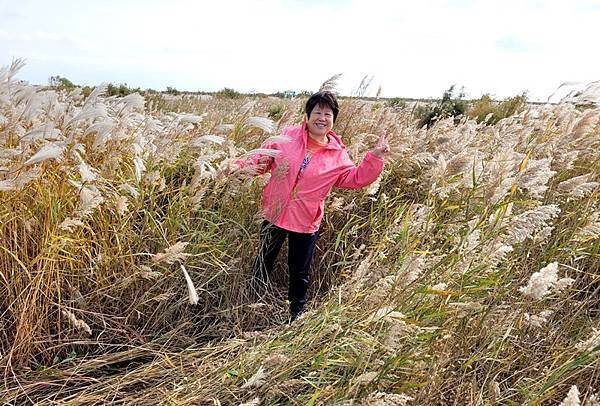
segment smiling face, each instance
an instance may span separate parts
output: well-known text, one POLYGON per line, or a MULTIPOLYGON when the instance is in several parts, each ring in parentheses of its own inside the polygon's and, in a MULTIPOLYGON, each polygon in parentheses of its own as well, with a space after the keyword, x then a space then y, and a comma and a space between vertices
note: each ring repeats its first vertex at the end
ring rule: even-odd
POLYGON ((309 116, 308 115, 307 125, 309 133, 314 137, 312 138, 320 139, 324 138, 327 133, 333 128, 334 116, 333 110, 329 106, 323 105, 316 105, 312 110, 309 116))

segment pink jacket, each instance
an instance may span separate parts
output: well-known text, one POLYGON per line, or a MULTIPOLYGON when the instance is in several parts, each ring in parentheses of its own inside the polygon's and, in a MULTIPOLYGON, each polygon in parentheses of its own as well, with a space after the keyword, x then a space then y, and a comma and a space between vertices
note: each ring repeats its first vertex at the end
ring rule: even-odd
MULTIPOLYGON (((333 187, 357 189, 368 185, 377 179, 383 169, 384 161, 369 151, 358 168, 353 164, 339 136, 332 131, 328 133, 330 141, 326 148, 313 155, 303 173, 299 172, 301 164, 306 154, 308 132, 305 124, 285 128, 281 134, 289 138, 289 142, 277 142, 265 144, 261 147, 281 151, 276 157, 268 159, 268 163, 261 167, 261 173, 271 172, 271 177, 262 193, 262 208, 264 218, 279 227, 291 231, 302 233, 312 233, 318 231, 324 212, 324 202, 333 187)), ((259 160, 265 156, 255 156, 244 162, 239 162, 239 166, 258 165, 259 160)))

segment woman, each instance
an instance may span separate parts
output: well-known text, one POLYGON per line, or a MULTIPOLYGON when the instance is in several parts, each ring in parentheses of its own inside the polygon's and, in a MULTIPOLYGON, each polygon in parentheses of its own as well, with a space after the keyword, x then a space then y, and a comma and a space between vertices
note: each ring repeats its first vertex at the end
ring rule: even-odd
POLYGON ((309 285, 309 271, 324 210, 324 202, 333 187, 354 189, 364 187, 375 181, 383 170, 384 156, 389 150, 389 146, 383 134, 374 150, 367 153, 361 164, 357 168, 352 162, 340 138, 332 129, 339 111, 337 97, 332 92, 324 91, 313 94, 306 103, 305 110, 306 116, 302 124, 284 129, 281 134, 290 140, 265 144, 261 147, 278 151, 275 157, 257 156, 247 161, 237 163, 240 168, 249 165, 256 167, 259 173, 271 172, 271 178, 263 190, 262 205, 264 221, 261 227, 259 252, 253 264, 253 285, 259 293, 264 292, 269 276, 273 269, 277 256, 286 237, 288 238, 289 298, 291 320, 295 320, 304 309, 309 285))

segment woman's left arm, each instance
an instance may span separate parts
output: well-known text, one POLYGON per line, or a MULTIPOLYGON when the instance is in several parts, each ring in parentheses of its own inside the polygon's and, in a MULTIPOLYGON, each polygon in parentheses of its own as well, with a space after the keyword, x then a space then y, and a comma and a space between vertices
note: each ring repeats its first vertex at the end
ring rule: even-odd
POLYGON ((354 166, 346 151, 344 151, 344 163, 347 167, 339 177, 334 186, 342 188, 356 189, 364 187, 374 182, 381 173, 384 165, 384 156, 389 152, 390 148, 384 133, 382 134, 376 146, 373 150, 368 152, 361 163, 358 167, 354 166))

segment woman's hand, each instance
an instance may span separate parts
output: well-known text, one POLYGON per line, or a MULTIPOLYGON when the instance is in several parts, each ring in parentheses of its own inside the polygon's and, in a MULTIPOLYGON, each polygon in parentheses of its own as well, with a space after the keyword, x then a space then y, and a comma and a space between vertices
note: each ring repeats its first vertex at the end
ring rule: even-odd
POLYGON ((269 156, 263 156, 259 158, 259 159, 256 166, 256 171, 259 173, 265 173, 271 164, 273 160, 273 158, 269 156))
POLYGON ((377 144, 375 148, 372 149, 373 154, 380 158, 384 158, 386 154, 390 153, 390 147, 387 141, 386 136, 384 132, 382 132, 377 144))

